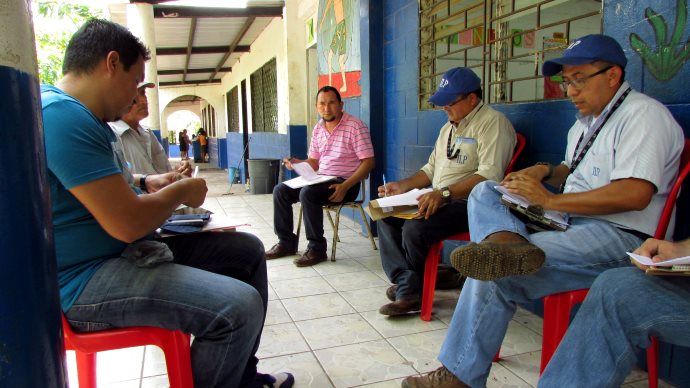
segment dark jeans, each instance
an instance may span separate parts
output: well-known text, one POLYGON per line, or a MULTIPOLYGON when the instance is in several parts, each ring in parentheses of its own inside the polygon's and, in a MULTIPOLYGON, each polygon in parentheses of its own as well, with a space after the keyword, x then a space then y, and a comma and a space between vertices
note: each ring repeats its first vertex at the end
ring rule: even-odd
POLYGON ((191 351, 194 382, 196 387, 252 387, 257 385, 255 381, 257 360, 255 354, 258 348, 267 306, 267 279, 264 246, 254 235, 237 232, 210 232, 177 236, 163 239, 175 256, 175 260, 150 267, 138 267, 133 260, 118 258, 108 260, 91 278, 73 306, 64 314, 76 331, 94 331, 120 327, 153 326, 182 331, 194 335, 191 351))
MULTIPOLYGON (((280 244, 291 250, 298 246, 298 236, 293 232, 294 226, 292 204, 300 201, 303 211, 303 218, 308 244, 308 249, 319 252, 327 252, 327 243, 324 237, 322 206, 330 203, 328 199, 334 191, 328 187, 336 182, 331 181, 297 189, 293 189, 282 183, 274 187, 273 193, 274 213, 274 230, 279 239, 280 244)), ((355 184, 345 195, 344 202, 354 201, 359 193, 360 184, 355 184)))
POLYGON ((467 211, 467 205, 465 201, 454 201, 440 209, 427 220, 408 220, 392 217, 382 219, 377 222, 380 252, 383 268, 391 282, 398 285, 396 299, 408 299, 420 297, 423 283, 425 260, 431 245, 452 235, 468 230, 467 211))

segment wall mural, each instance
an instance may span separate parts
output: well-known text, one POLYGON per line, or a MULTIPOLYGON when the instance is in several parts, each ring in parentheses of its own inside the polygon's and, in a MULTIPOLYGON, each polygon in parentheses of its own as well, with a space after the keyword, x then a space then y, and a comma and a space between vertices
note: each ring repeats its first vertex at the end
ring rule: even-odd
POLYGON ((330 85, 338 89, 343 97, 352 97, 361 96, 361 89, 359 83, 361 76, 360 33, 358 12, 359 6, 359 0, 319 0, 317 39, 317 44, 319 55, 319 75, 318 84, 319 88, 326 85, 330 85))
POLYGON ((678 50, 687 22, 687 0, 677 0, 675 26, 671 37, 667 40, 667 25, 663 16, 657 13, 649 7, 645 9, 645 16, 652 27, 656 38, 657 49, 655 51, 635 33, 630 34, 630 42, 632 47, 640 56, 652 76, 660 81, 667 81, 673 78, 681 69, 685 63, 690 57, 690 39, 678 50))

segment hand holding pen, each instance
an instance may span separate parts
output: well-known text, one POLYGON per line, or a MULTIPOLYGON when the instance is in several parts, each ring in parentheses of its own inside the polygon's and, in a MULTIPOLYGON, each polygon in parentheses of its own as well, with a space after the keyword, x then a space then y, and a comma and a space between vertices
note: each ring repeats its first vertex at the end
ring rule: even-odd
POLYGON ((385 177, 383 178, 384 184, 378 187, 378 196, 383 197, 391 195, 395 195, 402 194, 401 186, 399 182, 386 182, 385 177))
POLYGON ((283 158, 282 163, 288 170, 292 170, 293 169, 292 164, 298 162, 298 160, 291 156, 290 156, 283 158))

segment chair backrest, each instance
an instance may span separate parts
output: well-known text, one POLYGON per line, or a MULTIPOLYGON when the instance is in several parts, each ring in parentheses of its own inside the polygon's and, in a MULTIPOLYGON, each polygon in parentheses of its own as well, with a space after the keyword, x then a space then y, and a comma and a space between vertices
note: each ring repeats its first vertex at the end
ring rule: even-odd
POLYGON ((520 133, 516 133, 516 140, 517 140, 513 155, 506 168, 505 174, 512 172, 518 159, 518 158, 524 149, 526 145, 526 139, 524 135, 520 133))
POLYGON ((664 239, 666 235, 667 229, 671 218, 674 213, 675 204, 679 194, 682 185, 685 179, 690 172, 690 139, 685 139, 679 167, 679 173, 665 203, 663 210, 654 235, 654 238, 659 239, 664 239))

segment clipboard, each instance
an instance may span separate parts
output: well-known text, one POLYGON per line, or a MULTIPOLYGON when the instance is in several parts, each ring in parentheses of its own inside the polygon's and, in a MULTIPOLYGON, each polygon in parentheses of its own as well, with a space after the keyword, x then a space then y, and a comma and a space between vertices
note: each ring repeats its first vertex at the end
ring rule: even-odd
POLYGON ((541 206, 537 205, 533 205, 523 206, 505 199, 505 197, 501 197, 501 202, 519 216, 528 227, 537 231, 566 231, 568 226, 567 222, 564 224, 549 217, 541 206))

